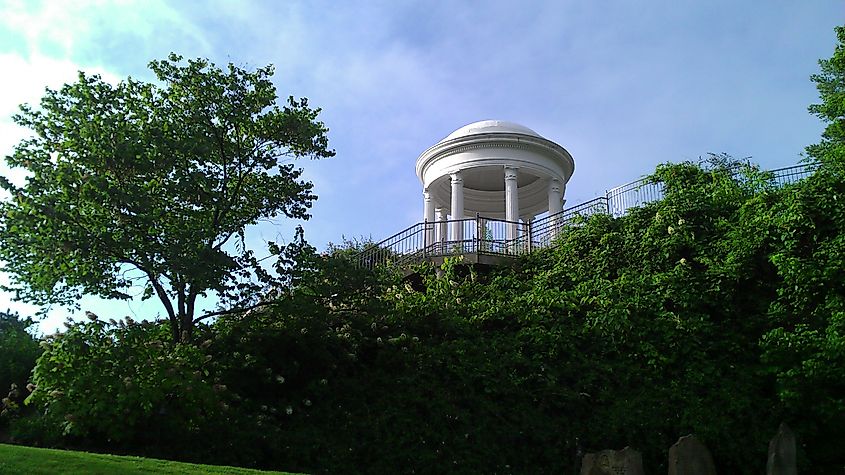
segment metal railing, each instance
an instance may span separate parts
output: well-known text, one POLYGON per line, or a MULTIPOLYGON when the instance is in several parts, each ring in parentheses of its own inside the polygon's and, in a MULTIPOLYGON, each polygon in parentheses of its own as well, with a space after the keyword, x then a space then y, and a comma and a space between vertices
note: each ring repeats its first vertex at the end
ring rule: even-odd
POLYGON ((404 266, 432 258, 465 254, 502 255, 513 256, 531 251, 530 224, 477 216, 473 218, 418 223, 378 243, 367 246, 357 257, 359 265, 369 269, 382 265, 404 266))
POLYGON ((567 227, 575 225, 579 221, 597 214, 608 214, 609 209, 607 196, 601 196, 559 212, 534 221, 530 224, 535 247, 549 247, 561 231, 567 227))
POLYGON ((802 164, 768 171, 771 175, 769 178, 769 183, 775 187, 779 187, 797 182, 809 177, 819 168, 819 164, 816 162, 802 164))
POLYGON ((606 194, 608 213, 615 217, 623 216, 629 209, 641 206, 663 198, 663 184, 654 182, 646 177, 633 182, 616 187, 607 191, 606 194))
MULTIPOLYGON (((535 249, 554 245, 555 238, 568 227, 577 226, 586 218, 596 214, 605 214, 615 217, 624 216, 630 209, 663 199, 664 190, 663 184, 644 177, 636 181, 610 189, 604 195, 531 222, 516 222, 479 216, 465 219, 417 223, 378 243, 367 246, 358 254, 357 261, 360 266, 371 269, 377 266, 390 264, 402 267, 439 257, 472 254, 514 256, 525 254, 535 249)), ((812 175, 818 167, 818 163, 807 163, 768 171, 766 178, 773 187, 779 187, 797 182, 812 175)))

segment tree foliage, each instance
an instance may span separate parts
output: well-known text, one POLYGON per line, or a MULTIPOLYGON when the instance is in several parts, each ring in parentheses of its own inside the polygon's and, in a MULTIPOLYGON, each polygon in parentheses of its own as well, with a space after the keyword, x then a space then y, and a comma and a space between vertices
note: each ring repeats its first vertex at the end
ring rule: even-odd
POLYGON ((138 281, 146 283, 145 297, 158 296, 167 311, 174 341, 189 339, 195 322, 197 297, 215 293, 228 310, 254 298, 261 286, 252 275, 266 279, 252 251, 244 245, 244 228, 280 214, 292 218, 306 218, 313 199, 312 184, 301 179, 301 172, 287 159, 306 156, 320 159, 335 154, 327 148, 326 127, 316 119, 320 109, 310 108, 306 99, 289 98, 286 105, 278 106, 271 66, 250 71, 229 64, 225 72, 206 60, 183 60, 174 54, 168 59, 149 63, 159 82, 149 83, 130 78, 115 85, 81 72, 77 82, 46 93, 37 108, 24 105, 13 119, 35 135, 19 143, 7 162, 28 172, 25 186, 17 187, 4 178, 0 183, 12 197, 0 204, 0 259, 14 280, 12 287, 19 298, 36 303, 75 304, 83 293, 109 298, 130 298, 126 291, 138 281))
MULTIPOLYGON (((158 322, 104 321, 89 313, 90 321, 69 323, 65 331, 47 338, 33 377, 35 389, 26 402, 44 410, 40 425, 51 427, 63 442, 90 448, 108 447, 112 450, 130 450, 141 454, 199 460, 199 453, 211 462, 210 454, 221 449, 226 439, 208 436, 231 424, 235 415, 228 410, 229 392, 215 379, 214 366, 202 346, 181 343, 171 347, 168 326, 158 322)), ((35 436, 25 420, 13 427, 19 442, 36 443, 45 436, 35 436)))
POLYGON ((817 85, 821 102, 810 106, 809 111, 821 119, 826 124, 821 143, 809 146, 807 150, 810 157, 825 162, 830 166, 838 165, 838 171, 842 172, 843 162, 845 158, 845 26, 835 27, 838 43, 831 58, 819 60, 820 72, 811 76, 812 81, 817 85))
POLYGON ((4 423, 3 418, 16 412, 25 397, 28 393, 26 387, 30 380, 31 374, 41 350, 38 342, 30 331, 34 322, 28 318, 23 318, 12 312, 0 312, 0 400, 0 424, 4 423))
POLYGON ((826 124, 821 141, 806 148, 809 158, 821 164, 817 172, 790 192, 779 196, 745 234, 765 246, 781 282, 769 311, 772 327, 762 338, 763 358, 777 375, 777 392, 781 401, 796 420, 796 426, 816 434, 819 446, 816 450, 822 460, 841 460, 841 448, 828 440, 842 439, 841 427, 845 427, 845 279, 842 272, 845 267, 845 117, 845 27, 836 27, 838 43, 831 58, 820 61, 820 73, 812 76, 822 101, 808 108, 826 124))

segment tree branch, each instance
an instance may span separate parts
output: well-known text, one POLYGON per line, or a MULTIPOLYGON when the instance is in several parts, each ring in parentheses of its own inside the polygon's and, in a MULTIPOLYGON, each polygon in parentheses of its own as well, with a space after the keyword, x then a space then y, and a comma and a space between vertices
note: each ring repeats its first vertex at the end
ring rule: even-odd
POLYGON ((173 334, 174 342, 180 341, 180 338, 178 325, 179 321, 176 315, 171 301, 162 285, 158 281, 154 274, 148 272, 149 279, 160 300, 168 313, 169 318, 171 322, 171 329, 173 334))
MULTIPOLYGON (((227 192, 229 180, 228 171, 229 173, 227 155, 225 151, 225 146, 222 134, 219 131, 217 127, 210 123, 215 137, 217 140, 221 161, 223 178, 222 178, 219 203, 221 203, 221 208, 215 208, 212 214, 212 231, 217 228, 221 220, 221 216, 227 199, 227 192)), ((213 244, 214 235, 210 236, 210 244, 213 244)))
POLYGON ((234 314, 247 312, 254 309, 269 306, 276 305, 280 302, 272 301, 267 301, 263 302, 260 302, 256 304, 240 308, 231 309, 212 312, 204 314, 204 315, 193 320, 193 323, 197 323, 208 318, 218 316, 234 314))

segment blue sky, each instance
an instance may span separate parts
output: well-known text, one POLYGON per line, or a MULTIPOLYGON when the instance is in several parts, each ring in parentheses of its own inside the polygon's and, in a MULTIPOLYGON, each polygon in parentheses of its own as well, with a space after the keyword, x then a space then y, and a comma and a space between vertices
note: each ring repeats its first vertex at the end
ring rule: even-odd
MULTIPOLYGON (((835 43, 833 28, 845 18, 845 4, 840 1, 580 1, 521 2, 490 0, 482 2, 176 1, 0 1, 0 155, 5 156, 26 133, 9 121, 19 103, 35 103, 46 88, 74 80, 77 69, 99 73, 113 82, 125 77, 151 78, 145 64, 172 51, 187 57, 206 57, 220 65, 231 62, 252 68, 274 63, 279 96, 305 97, 320 108, 337 156, 331 160, 301 162, 319 197, 305 228, 307 240, 321 248, 346 236, 382 238, 421 219, 421 187, 414 173, 414 161, 422 151, 462 125, 486 118, 520 122, 568 149, 577 165, 565 195, 570 206, 650 172, 660 162, 694 160, 708 152, 725 152, 738 157, 749 156, 766 169, 796 164, 804 147, 818 140, 823 125, 805 109, 818 98, 809 76, 818 70, 817 59, 830 57, 835 43)), ((154 317, 161 310, 153 303, 111 303, 87 298, 82 305, 106 317, 154 317)), ((266 240, 290 240, 295 222, 280 220, 251 229, 248 238, 260 255, 266 240)), ((41 327, 52 332, 69 313, 56 307, 41 327)), ((12 302, 0 293, 0 306, 31 313, 34 308, 12 302)), ((19 173, 0 166, 0 173, 21 179, 19 173)))

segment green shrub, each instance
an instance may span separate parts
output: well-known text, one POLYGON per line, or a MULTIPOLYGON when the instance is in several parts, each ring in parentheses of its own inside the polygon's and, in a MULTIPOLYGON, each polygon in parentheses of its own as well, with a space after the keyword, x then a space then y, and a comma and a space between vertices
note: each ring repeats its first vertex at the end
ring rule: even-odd
MULTIPOLYGON (((19 425, 18 431, 36 431, 38 427, 59 428, 65 443, 92 447, 147 452, 159 455, 179 454, 182 459, 212 452, 203 445, 214 447, 216 439, 209 439, 208 435, 227 421, 228 392, 225 386, 214 380, 209 357, 197 346, 171 343, 167 326, 157 322, 105 322, 90 314, 90 321, 69 324, 66 331, 47 338, 34 373, 35 390, 26 402, 38 408, 45 421, 19 425)), ((19 432, 16 437, 33 437, 19 432)))
POLYGON ((0 312, 0 426, 4 426, 11 417, 19 413, 23 401, 28 393, 27 386, 40 351, 38 342, 29 331, 34 322, 30 318, 22 319, 18 315, 8 312, 0 312))

